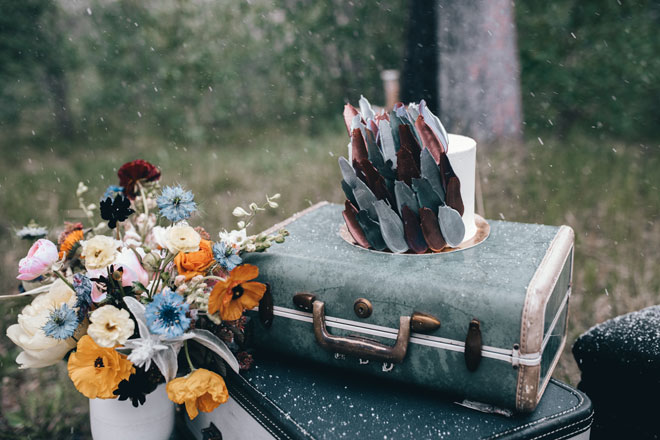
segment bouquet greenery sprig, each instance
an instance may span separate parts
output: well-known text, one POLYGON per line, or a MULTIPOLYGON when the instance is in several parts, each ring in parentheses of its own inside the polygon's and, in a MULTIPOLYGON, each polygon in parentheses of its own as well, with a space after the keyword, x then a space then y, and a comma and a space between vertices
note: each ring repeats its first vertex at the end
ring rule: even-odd
POLYGON ((161 170, 143 159, 124 164, 118 171, 119 185, 108 187, 98 206, 85 202, 87 187, 81 182, 76 193, 87 223, 67 223, 56 244, 46 239, 47 230, 33 223, 18 231, 19 237, 36 240, 25 257, 19 263, 19 275, 27 294, 38 295, 18 316, 18 322, 7 329, 7 336, 23 350, 16 359, 21 368, 48 367, 67 357, 69 375, 78 391, 89 398, 131 400, 136 408, 158 384, 166 381, 168 397, 176 403, 185 403, 188 414, 193 419, 200 411, 210 411, 228 399, 223 376, 226 365, 236 371, 251 365, 251 355, 241 348, 247 319, 243 311, 256 307, 267 289, 265 284, 255 281, 259 273, 257 266, 243 263, 244 253, 265 251, 273 243, 282 243, 288 234, 284 229, 272 234, 247 235, 247 230, 257 212, 276 207, 279 194, 266 198, 264 205, 250 204, 248 208, 236 207, 232 213, 239 218, 237 229, 221 232, 214 242, 204 228, 190 226, 187 221, 198 209, 193 193, 178 186, 160 186, 161 170), (99 210, 102 222, 94 221, 99 210))

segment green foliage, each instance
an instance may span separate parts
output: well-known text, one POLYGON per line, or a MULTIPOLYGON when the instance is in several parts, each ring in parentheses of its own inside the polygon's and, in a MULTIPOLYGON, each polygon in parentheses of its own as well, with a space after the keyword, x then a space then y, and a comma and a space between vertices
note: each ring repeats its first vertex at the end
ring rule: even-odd
POLYGON ((660 124, 660 39, 657 34, 660 23, 660 3, 652 0, 562 0, 546 2, 528 0, 516 3, 522 74, 523 104, 527 127, 535 131, 545 129, 562 132, 570 128, 577 129, 583 133, 596 131, 609 138, 643 139, 658 135, 660 124))

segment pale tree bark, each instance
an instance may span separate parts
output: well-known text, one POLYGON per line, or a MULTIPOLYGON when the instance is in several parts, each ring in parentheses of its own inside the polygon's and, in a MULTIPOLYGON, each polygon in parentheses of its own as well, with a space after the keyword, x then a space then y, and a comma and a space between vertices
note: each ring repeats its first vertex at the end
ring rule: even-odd
POLYGON ((485 143, 506 139, 520 140, 522 132, 522 110, 520 84, 520 72, 513 4, 511 0, 439 0, 437 4, 438 71, 439 111, 441 119, 450 131, 475 138, 479 142, 485 143))

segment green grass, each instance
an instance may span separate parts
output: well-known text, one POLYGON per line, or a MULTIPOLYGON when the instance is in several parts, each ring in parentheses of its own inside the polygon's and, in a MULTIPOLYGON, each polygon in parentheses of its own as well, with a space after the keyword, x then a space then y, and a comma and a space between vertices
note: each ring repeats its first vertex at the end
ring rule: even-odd
MULTIPOLYGON (((154 138, 125 139, 118 142, 95 141, 49 146, 47 142, 23 143, 3 147, 0 170, 0 244, 3 250, 0 268, 1 292, 14 292, 17 261, 27 252, 27 245, 14 238, 13 230, 33 219, 56 230, 63 220, 84 220, 76 206, 75 189, 79 180, 87 182, 91 195, 101 194, 107 185, 115 183, 117 166, 135 158, 144 158, 162 167, 164 183, 179 183, 192 190, 201 206, 201 216, 194 221, 215 235, 219 229, 233 227, 235 219, 230 215, 234 206, 264 199, 266 194, 282 193, 281 207, 258 219, 254 230, 260 230, 320 200, 343 201, 336 158, 344 153, 347 141, 344 129, 336 123, 320 132, 297 134, 295 127, 270 128, 252 132, 232 130, 217 145, 178 145, 154 138)), ((514 221, 572 225, 576 232, 577 245, 568 347, 554 376, 576 385, 580 376, 569 350, 575 338, 592 325, 613 316, 659 302, 660 275, 655 267, 660 258, 660 149, 658 145, 624 145, 573 135, 568 140, 544 139, 544 146, 535 139, 523 146, 481 146, 477 157, 486 217, 514 221)), ((65 366, 33 371, 17 371, 14 361, 18 351, 5 336, 0 337, 0 431, 19 438, 68 438, 87 435, 87 400, 76 392, 66 375, 65 366)), ((0 324, 2 335, 28 299, 0 302, 0 312, 6 317, 0 324)))

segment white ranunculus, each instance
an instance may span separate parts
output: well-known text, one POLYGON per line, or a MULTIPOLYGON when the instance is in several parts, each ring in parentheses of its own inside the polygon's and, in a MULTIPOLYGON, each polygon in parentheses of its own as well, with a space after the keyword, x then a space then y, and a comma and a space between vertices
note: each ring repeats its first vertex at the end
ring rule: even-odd
POLYGON ((49 337, 43 332, 42 328, 49 318, 52 311, 65 303, 70 307, 74 307, 76 300, 75 292, 62 281, 57 279, 48 292, 35 297, 31 304, 27 305, 18 316, 18 323, 10 326, 6 332, 8 337, 18 346, 24 350, 15 359, 21 368, 39 368, 53 365, 63 358, 66 353, 76 345, 75 339, 71 338, 64 340, 49 337))
POLYGON ((165 236, 165 245, 169 251, 175 254, 182 252, 186 253, 189 252, 195 252, 199 250, 199 245, 201 241, 201 237, 198 232, 188 225, 184 223, 180 223, 167 229, 165 236))
POLYGON ((219 237, 221 241, 235 249, 239 251, 247 239, 246 229, 241 229, 239 230, 233 230, 229 232, 225 231, 219 233, 219 237))
POLYGON ((87 330, 87 334, 100 346, 105 347, 114 347, 125 343, 128 338, 134 333, 135 325, 127 310, 119 309, 111 305, 105 305, 93 311, 90 315, 90 324, 87 330))
POLYGON ((104 268, 113 263, 116 259, 118 255, 117 249, 122 243, 108 236, 98 235, 90 239, 81 242, 82 247, 82 251, 81 255, 84 259, 85 267, 89 270, 104 268))

